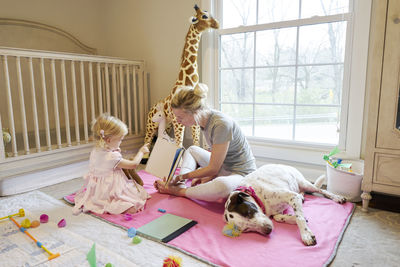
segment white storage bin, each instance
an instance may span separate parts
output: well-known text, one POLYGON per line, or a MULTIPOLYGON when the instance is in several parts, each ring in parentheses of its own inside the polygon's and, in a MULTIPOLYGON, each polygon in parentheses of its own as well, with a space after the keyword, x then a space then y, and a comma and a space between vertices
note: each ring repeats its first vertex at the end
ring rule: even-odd
POLYGON ((327 174, 327 190, 330 192, 341 195, 347 198, 347 200, 353 202, 357 202, 361 201, 361 185, 363 176, 364 168, 364 161, 360 160, 343 160, 342 163, 352 163, 352 172, 341 170, 332 166, 327 162, 326 164, 327 174))

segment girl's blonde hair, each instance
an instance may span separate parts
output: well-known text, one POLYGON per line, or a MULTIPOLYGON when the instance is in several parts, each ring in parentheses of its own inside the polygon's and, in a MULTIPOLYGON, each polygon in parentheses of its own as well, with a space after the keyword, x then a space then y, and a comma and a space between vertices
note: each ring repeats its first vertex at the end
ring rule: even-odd
POLYGON ((194 114, 200 111, 204 110, 208 108, 206 102, 208 88, 207 84, 199 83, 195 87, 183 86, 179 87, 177 91, 174 95, 171 101, 171 108, 178 108, 183 109, 190 112, 194 114))
POLYGON ((109 115, 109 114, 104 113, 99 116, 93 123, 91 128, 95 139, 97 141, 97 145, 101 147, 105 147, 105 139, 109 137, 116 136, 123 136, 127 134, 128 130, 126 124, 117 118, 109 115))

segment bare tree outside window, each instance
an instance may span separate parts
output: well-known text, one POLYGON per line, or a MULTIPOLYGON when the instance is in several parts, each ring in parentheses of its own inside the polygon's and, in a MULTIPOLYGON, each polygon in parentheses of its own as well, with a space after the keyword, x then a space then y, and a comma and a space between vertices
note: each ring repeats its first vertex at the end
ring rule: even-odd
POLYGON ((220 108, 237 120, 247 135, 281 140, 333 144, 338 144, 342 92, 345 55, 347 21, 336 15, 348 12, 349 0, 304 0, 300 1, 286 0, 223 0, 223 10, 222 27, 237 30, 230 33, 220 35, 220 55, 219 76, 220 108), (313 21, 314 16, 323 17, 328 19, 313 21), (259 24, 263 27, 253 27, 259 24))

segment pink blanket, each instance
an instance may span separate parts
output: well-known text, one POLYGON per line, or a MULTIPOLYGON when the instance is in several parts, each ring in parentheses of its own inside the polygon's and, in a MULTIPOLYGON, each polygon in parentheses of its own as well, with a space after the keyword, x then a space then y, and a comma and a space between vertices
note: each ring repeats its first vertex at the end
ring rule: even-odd
MULTIPOLYGON (((314 266, 324 266, 330 263, 336 254, 336 249, 343 233, 353 212, 354 204, 348 203, 341 205, 322 197, 306 195, 303 207, 309 226, 317 238, 317 245, 309 247, 303 245, 297 226, 274 222, 275 228, 267 238, 256 233, 244 233, 240 236, 235 238, 226 237, 221 233, 224 226, 223 215, 224 203, 211 203, 190 200, 185 198, 160 194, 152 187, 156 177, 143 171, 138 171, 143 180, 145 189, 151 194, 152 198, 148 200, 144 211, 133 215, 133 219, 129 221, 125 220, 123 215, 95 214, 95 215, 120 226, 128 228, 133 227, 137 228, 164 214, 157 209, 165 209, 169 213, 195 220, 199 223, 183 234, 172 240, 168 244, 188 252, 213 264, 224 266, 314 266)), ((73 203, 73 194, 65 197, 68 202, 73 203)))

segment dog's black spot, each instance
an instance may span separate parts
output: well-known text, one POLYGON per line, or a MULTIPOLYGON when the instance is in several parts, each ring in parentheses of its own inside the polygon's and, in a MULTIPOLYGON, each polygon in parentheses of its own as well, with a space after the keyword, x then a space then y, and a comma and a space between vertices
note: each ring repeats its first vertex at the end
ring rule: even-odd
POLYGON ((230 218, 234 218, 232 214, 229 215, 230 218))
POLYGON ((296 213, 297 209, 296 208, 293 209, 296 213))
POLYGON ((250 197, 248 194, 241 192, 232 195, 230 199, 230 203, 229 203, 227 208, 229 212, 235 212, 239 214, 244 217, 250 218, 250 219, 254 217, 254 215, 258 210, 257 206, 253 203, 246 199, 250 197))
POLYGON ((225 217, 225 221, 227 221, 228 223, 228 219, 226 214, 224 215, 225 217))

